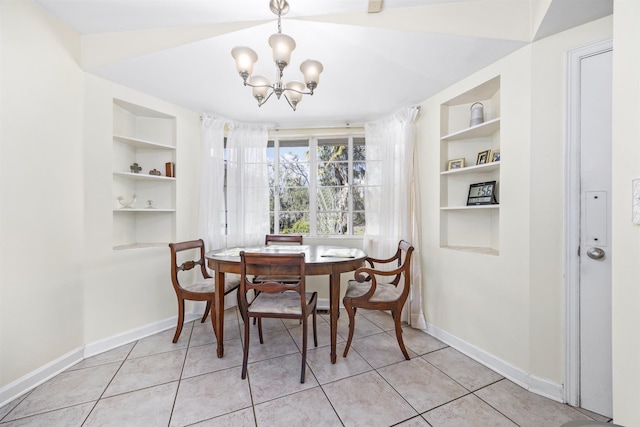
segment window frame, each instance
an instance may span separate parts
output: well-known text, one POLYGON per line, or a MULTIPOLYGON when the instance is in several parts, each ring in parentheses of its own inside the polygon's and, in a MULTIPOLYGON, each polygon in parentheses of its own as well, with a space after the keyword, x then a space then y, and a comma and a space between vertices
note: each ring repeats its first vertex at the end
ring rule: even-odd
MULTIPOLYGON (((361 234, 354 234, 354 202, 353 198, 354 176, 354 139, 362 139, 366 147, 365 132, 342 135, 322 135, 303 137, 269 137, 268 148, 273 148, 274 181, 275 185, 280 186, 280 160, 281 142, 305 140, 310 154, 309 159, 309 237, 357 237, 361 234), (348 219, 347 232, 342 234, 318 234, 317 223, 319 214, 317 205, 318 189, 318 147, 325 140, 335 140, 344 139, 346 143, 348 154, 347 158, 348 176, 348 208, 347 215, 348 219)), ((273 211, 270 210, 270 215, 273 215, 273 230, 269 231, 280 235, 280 189, 274 189, 273 211)), ((366 187, 366 180, 357 186, 366 187)), ((366 154, 363 163, 366 165, 366 154)))

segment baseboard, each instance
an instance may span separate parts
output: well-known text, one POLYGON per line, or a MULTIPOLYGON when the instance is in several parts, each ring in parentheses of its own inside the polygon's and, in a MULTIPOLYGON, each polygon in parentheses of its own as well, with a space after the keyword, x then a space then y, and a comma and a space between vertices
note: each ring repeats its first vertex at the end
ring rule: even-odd
MULTIPOLYGON (((5 405, 28 392, 72 366, 87 358, 121 346, 171 328, 175 328, 178 316, 153 323, 91 343, 73 350, 49 363, 0 388, 0 407, 5 405)), ((185 322, 201 319, 204 303, 202 307, 194 306, 194 311, 185 314, 185 322)))
POLYGON ((434 325, 427 323, 426 332, 438 339, 485 366, 491 369, 529 391, 558 402, 564 403, 564 393, 562 384, 559 384, 526 372, 495 356, 465 341, 434 325))
POLYGON ((20 378, 0 388, 0 407, 5 405, 47 381, 59 373, 67 369, 77 363, 83 360, 83 347, 79 347, 20 378))
MULTIPOLYGON (((143 338, 147 337, 166 330, 176 328, 177 316, 171 318, 152 323, 88 344, 84 348, 84 358, 91 357, 143 338)), ((202 314, 197 312, 185 313, 185 323, 193 321, 201 318, 202 314)))
POLYGON ((316 306, 316 309, 319 311, 326 311, 328 312, 330 307, 329 300, 325 298, 318 298, 316 306))

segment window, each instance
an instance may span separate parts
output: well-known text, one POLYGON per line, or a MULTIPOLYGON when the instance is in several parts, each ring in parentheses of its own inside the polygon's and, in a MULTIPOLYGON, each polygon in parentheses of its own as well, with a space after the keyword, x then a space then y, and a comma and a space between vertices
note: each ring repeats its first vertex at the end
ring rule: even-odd
POLYGON ((364 233, 365 221, 364 204, 366 163, 365 162, 365 138, 352 137, 296 139, 275 139, 268 144, 267 155, 269 163, 270 213, 271 233, 282 234, 297 233, 311 235, 360 235, 364 233))

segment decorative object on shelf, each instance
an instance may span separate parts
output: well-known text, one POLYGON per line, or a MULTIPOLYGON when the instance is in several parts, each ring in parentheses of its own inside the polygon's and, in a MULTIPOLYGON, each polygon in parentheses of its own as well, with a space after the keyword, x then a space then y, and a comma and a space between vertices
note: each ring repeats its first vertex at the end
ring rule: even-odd
POLYGON ((129 209, 133 208, 135 203, 137 199, 137 195, 133 194, 131 198, 127 201, 123 196, 119 196, 116 198, 119 202, 123 209, 129 209))
POLYGON ((150 172, 149 170, 149 175, 160 176, 161 176, 161 172, 154 168, 150 172))
POLYGON ((458 169, 464 168, 465 166, 465 158, 459 158, 461 159, 457 159, 449 160, 448 163, 447 170, 458 169))
POLYGON ((236 68, 245 85, 252 88, 253 95, 260 107, 275 93, 279 100, 282 94, 295 112, 297 104, 301 101, 303 95, 312 95, 319 82, 319 75, 323 70, 322 64, 315 60, 307 59, 300 65, 300 69, 304 76, 305 83, 297 81, 292 81, 285 84, 282 80, 284 68, 289 64, 291 53, 296 47, 295 39, 281 32, 281 16, 289 12, 289 3, 285 0, 270 0, 270 10, 278 16, 278 33, 269 36, 269 43, 273 50, 273 57, 276 67, 276 79, 273 84, 264 76, 251 76, 254 65, 258 58, 256 53, 248 47, 242 46, 233 47, 231 53, 236 62, 236 68))
POLYGON ((130 167, 131 172, 134 173, 139 173, 142 169, 142 167, 138 165, 139 164, 134 162, 130 167))
POLYGON ((471 105, 470 110, 471 116, 470 123, 470 127, 472 127, 480 124, 484 122, 483 108, 483 104, 479 102, 476 102, 471 105))
POLYGON ((476 165, 479 165, 488 163, 489 156, 490 152, 490 150, 486 150, 479 153, 478 152, 477 158, 476 165))
POLYGON ((175 164, 172 162, 167 162, 165 165, 165 173, 166 177, 175 177, 175 164))
POLYGON ((147 200, 147 204, 146 209, 156 209, 155 205, 154 207, 153 204, 153 200, 147 200))
POLYGON ((468 195, 467 206, 480 205, 486 205, 497 204, 497 199, 495 193, 496 185, 496 181, 491 181, 487 182, 477 183, 470 185, 468 195))
POLYGON ((499 149, 497 150, 492 150, 491 153, 490 158, 490 162, 499 162, 500 160, 500 151, 499 149))

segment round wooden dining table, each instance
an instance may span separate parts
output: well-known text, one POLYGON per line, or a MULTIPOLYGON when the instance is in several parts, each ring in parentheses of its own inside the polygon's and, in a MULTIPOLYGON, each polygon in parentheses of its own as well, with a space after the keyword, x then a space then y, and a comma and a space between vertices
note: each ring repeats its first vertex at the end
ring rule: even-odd
MULTIPOLYGON (((329 275, 330 304, 331 364, 336 362, 337 325, 339 313, 340 277, 342 273, 353 271, 362 266, 367 254, 360 249, 336 246, 320 245, 308 245, 286 245, 252 246, 213 250, 206 253, 208 267, 215 272, 216 295, 215 302, 215 333, 217 340, 217 356, 222 357, 224 353, 224 298, 223 285, 225 281, 225 274, 240 274, 240 251, 264 253, 305 253, 306 274, 310 276, 323 275, 329 275)), ((251 271, 251 274, 267 274, 269 272, 251 271)))

